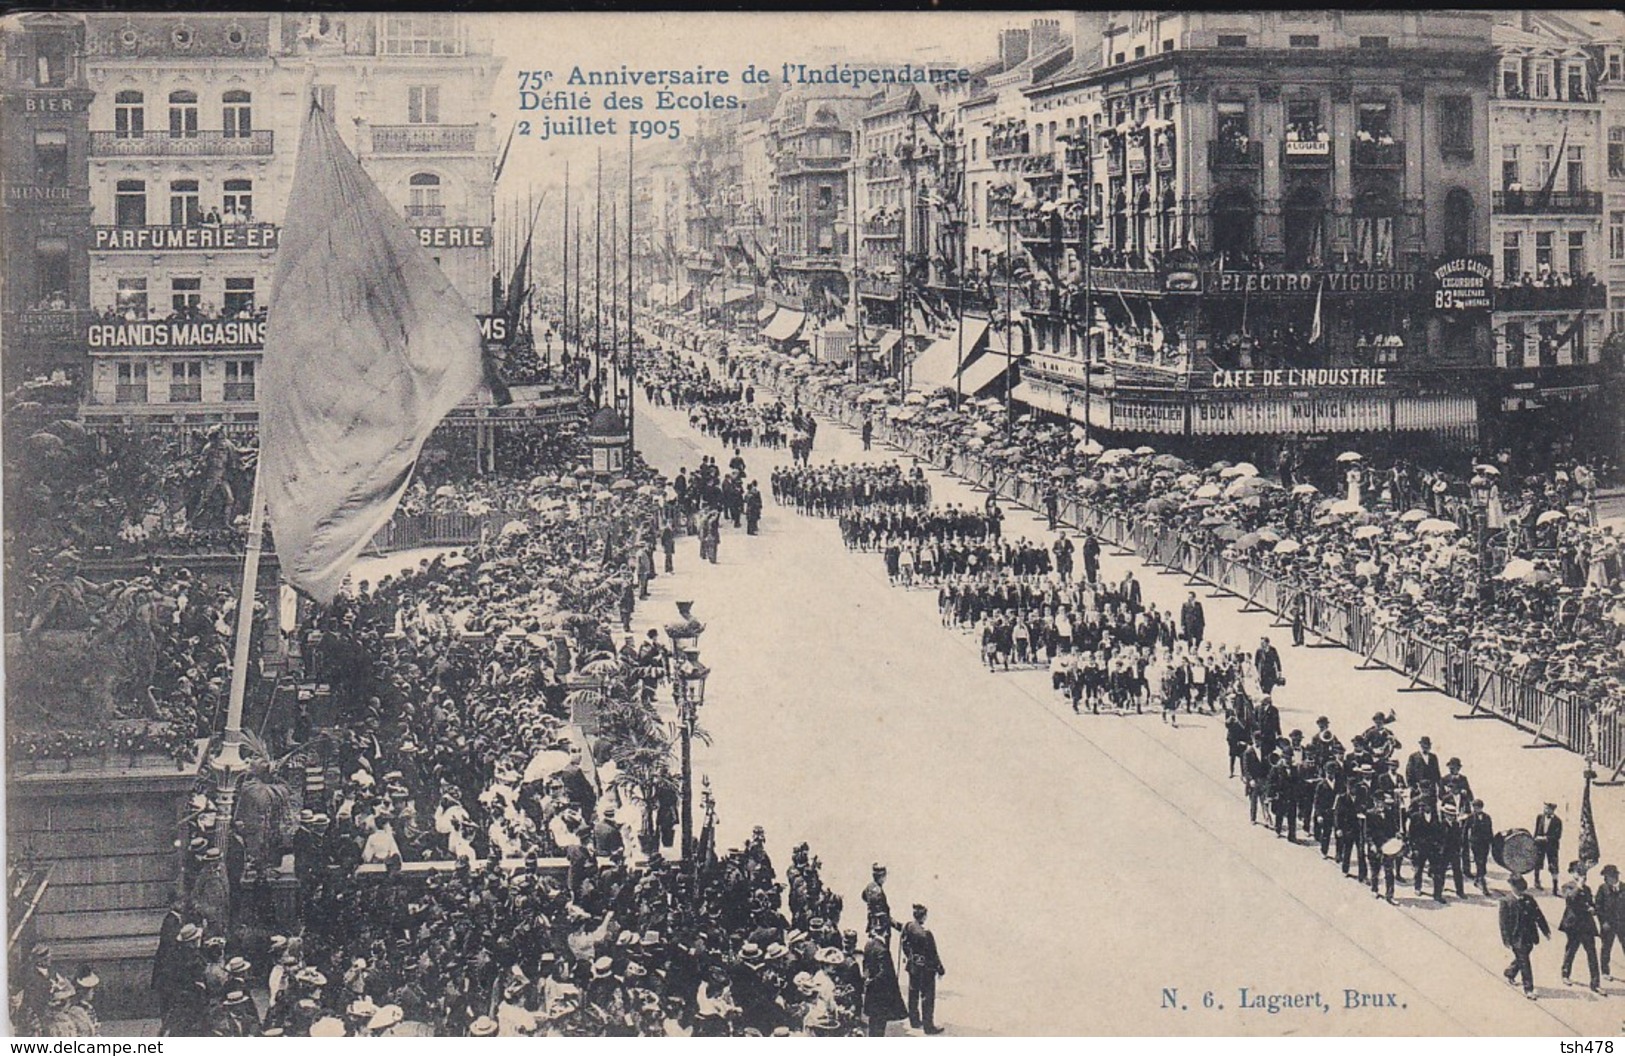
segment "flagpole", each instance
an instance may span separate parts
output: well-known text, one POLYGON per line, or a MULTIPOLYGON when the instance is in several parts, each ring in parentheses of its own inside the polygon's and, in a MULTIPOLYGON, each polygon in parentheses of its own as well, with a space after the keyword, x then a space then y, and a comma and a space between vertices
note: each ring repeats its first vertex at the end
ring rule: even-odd
MULTIPOLYGON (((222 874, 228 876, 226 862, 233 825, 238 785, 248 766, 242 756, 243 732, 242 727, 258 572, 263 550, 264 502, 261 485, 263 458, 257 456, 252 492, 246 554, 239 595, 227 715, 220 749, 212 763, 216 785, 216 806, 219 817, 215 835, 216 846, 220 850, 222 874)), ((227 907, 225 923, 229 930, 231 895, 229 879, 223 885, 227 907)))
POLYGON ((602 218, 602 151, 601 146, 598 150, 597 174, 595 184, 594 247, 595 251, 594 288, 594 375, 597 398, 595 402, 602 406, 603 378, 603 368, 601 344, 601 284, 602 218))
POLYGON ((628 137, 627 204, 628 211, 627 246, 628 267, 627 272, 627 337, 625 353, 626 359, 626 422, 628 441, 626 464, 630 467, 635 449, 635 380, 636 372, 633 304, 634 292, 634 179, 633 172, 635 137, 628 137))
POLYGON ((569 199, 570 190, 569 167, 567 159, 565 165, 565 182, 563 208, 563 236, 561 242, 562 269, 561 274, 562 307, 560 327, 561 344, 567 352, 571 301, 569 283, 570 206, 569 199))

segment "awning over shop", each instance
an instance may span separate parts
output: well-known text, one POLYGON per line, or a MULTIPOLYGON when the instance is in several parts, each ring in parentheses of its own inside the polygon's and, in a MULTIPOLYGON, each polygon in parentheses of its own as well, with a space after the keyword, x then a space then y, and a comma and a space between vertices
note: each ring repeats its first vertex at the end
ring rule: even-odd
POLYGON ((963 322, 963 339, 958 325, 945 337, 939 338, 914 360, 910 370, 913 388, 928 392, 941 388, 953 388, 955 373, 974 360, 981 350, 980 345, 987 332, 989 319, 967 316, 963 322))
POLYGON ((762 329, 762 337, 779 343, 793 340, 801 331, 805 322, 805 316, 802 312, 782 307, 769 323, 762 329))
POLYGON ((673 286, 667 290, 667 303, 675 307, 684 307, 693 292, 690 286, 673 286))
POLYGON ((1030 407, 1065 416, 1068 411, 1067 402, 1063 395, 1050 389, 1036 386, 1029 382, 1019 382, 1012 390, 1011 394, 1013 399, 1030 407))
POLYGON ((760 324, 766 324, 779 310, 777 305, 769 304, 760 309, 757 313, 757 322, 760 324))
POLYGON ((1019 366, 1022 357, 1008 359, 1003 356, 989 353, 967 363, 959 373, 958 391, 969 396, 979 396, 986 390, 997 386, 1007 370, 1019 366))
POLYGON ((662 305, 666 303, 667 295, 667 286, 663 283, 654 283, 648 289, 647 296, 649 303, 662 305))
POLYGON ((756 298, 756 291, 749 287, 729 287, 724 292, 723 301, 724 305, 731 305, 756 298))
POLYGON ((902 336, 900 330, 886 329, 880 333, 876 342, 876 356, 883 359, 891 355, 902 336))

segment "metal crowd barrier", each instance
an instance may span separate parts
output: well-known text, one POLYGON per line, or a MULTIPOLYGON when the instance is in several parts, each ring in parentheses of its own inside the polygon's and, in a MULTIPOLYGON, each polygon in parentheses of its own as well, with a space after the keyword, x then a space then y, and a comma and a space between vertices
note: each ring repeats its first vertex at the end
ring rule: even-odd
MULTIPOLYGON (((1412 631, 1378 623, 1375 612, 1362 604, 1305 592, 1305 631, 1360 654, 1363 666, 1384 666, 1410 678, 1410 687, 1436 690, 1470 706, 1472 714, 1489 713, 1532 734, 1532 743, 1548 742, 1571 749, 1612 772, 1612 781, 1625 772, 1625 723, 1618 712, 1604 713, 1580 698, 1542 688, 1510 671, 1487 667, 1456 646, 1438 644, 1412 631)), ((1244 600, 1243 610, 1259 609, 1289 620, 1289 608, 1300 589, 1264 570, 1204 548, 1153 521, 1131 521, 1123 515, 1073 499, 1060 504, 1060 519, 1076 528, 1091 530, 1101 541, 1139 554, 1147 563, 1186 574, 1192 579, 1244 600)), ((949 471, 1012 501, 1042 507, 1042 489, 971 452, 947 459, 949 471)), ((935 464, 912 431, 885 419, 876 420, 875 437, 935 464)), ((815 403, 827 414, 855 427, 862 421, 851 405, 823 396, 815 403)))

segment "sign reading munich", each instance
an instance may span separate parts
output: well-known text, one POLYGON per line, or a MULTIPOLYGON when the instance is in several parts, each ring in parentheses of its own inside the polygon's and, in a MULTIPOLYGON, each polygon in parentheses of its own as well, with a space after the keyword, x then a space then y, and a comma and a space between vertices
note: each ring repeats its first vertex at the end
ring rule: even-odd
POLYGON ((123 322, 90 325, 87 334, 87 344, 91 350, 169 349, 231 350, 240 349, 258 349, 263 345, 266 329, 265 320, 123 322))
POLYGON ((245 224, 241 225, 123 227, 115 226, 98 226, 94 228, 92 251, 205 251, 228 250, 268 250, 277 248, 279 228, 271 224, 245 224))

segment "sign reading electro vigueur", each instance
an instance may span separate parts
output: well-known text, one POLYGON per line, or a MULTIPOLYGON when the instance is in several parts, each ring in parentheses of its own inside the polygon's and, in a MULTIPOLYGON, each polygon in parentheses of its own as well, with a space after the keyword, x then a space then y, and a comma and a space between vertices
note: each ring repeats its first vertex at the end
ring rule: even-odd
POLYGON ((1432 270, 1433 307, 1436 311, 1456 313, 1485 313, 1493 310, 1494 296, 1493 258, 1486 254, 1457 256, 1438 263, 1432 270))

